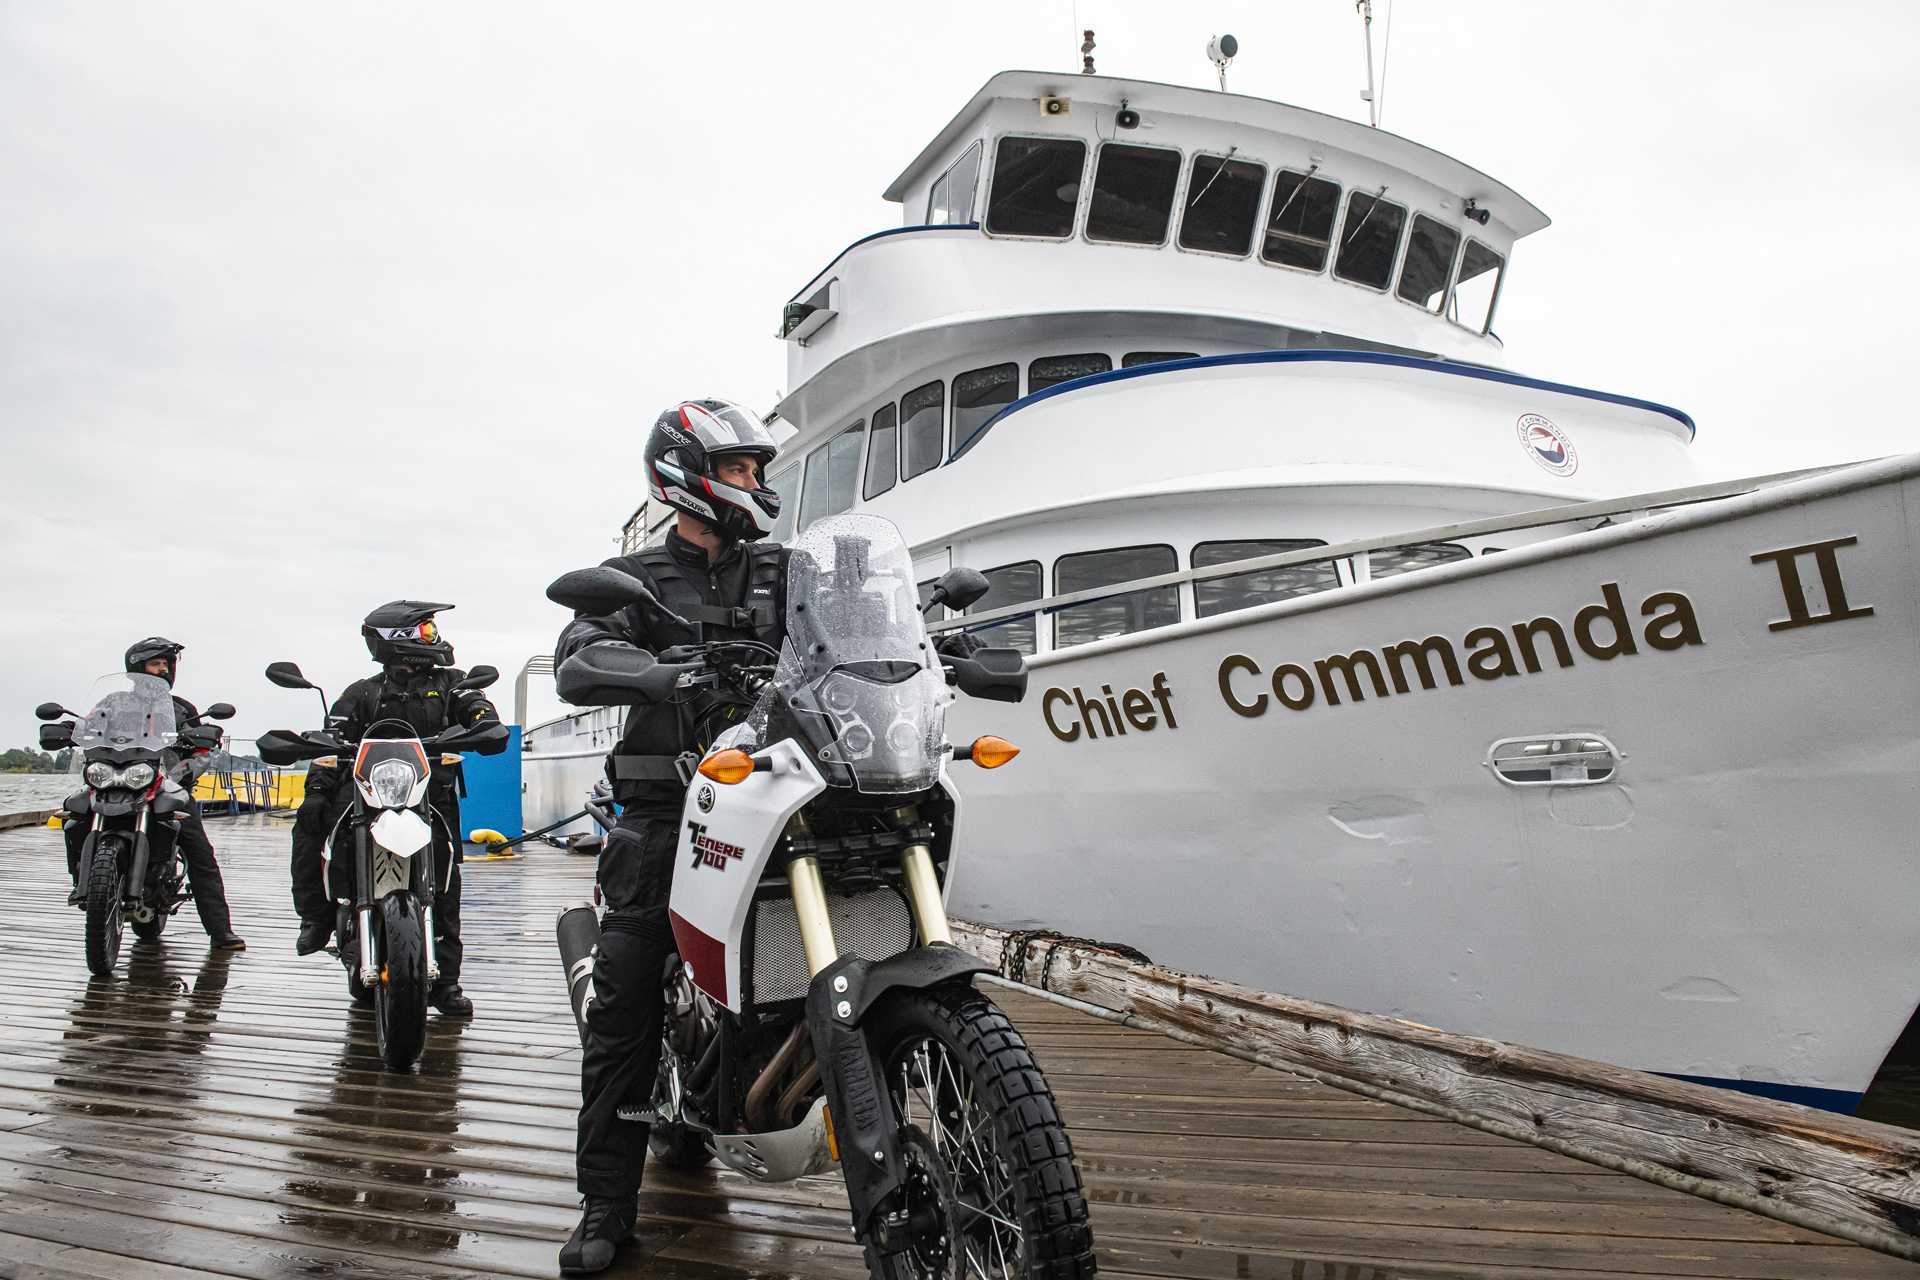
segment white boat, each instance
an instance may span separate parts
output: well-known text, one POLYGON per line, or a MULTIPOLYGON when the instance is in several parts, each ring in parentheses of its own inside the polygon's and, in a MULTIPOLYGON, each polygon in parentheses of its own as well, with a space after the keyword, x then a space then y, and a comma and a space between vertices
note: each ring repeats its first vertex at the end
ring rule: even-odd
MULTIPOLYGON (((994 731, 1026 748, 1012 768, 964 773, 968 841, 949 903, 958 917, 1127 942, 1176 967, 1447 1028, 1851 1111, 1920 1000, 1919 872, 1904 848, 1916 823, 1914 502, 1920 463, 1910 458, 1731 485, 1702 485, 1687 455, 1694 423, 1677 409, 1507 372, 1493 325, 1514 245, 1548 219, 1509 187, 1445 155, 1377 129, 1260 99, 1107 77, 1013 72, 993 77, 890 186, 905 225, 855 241, 792 296, 780 318, 793 388, 776 410, 797 431, 773 472, 795 529, 854 506, 898 523, 926 580, 957 563, 985 570, 995 589, 959 625, 1032 654, 1033 688, 1022 706, 959 703, 952 736, 994 731)), ((530 823, 559 816, 593 777, 616 718, 595 711, 529 733, 530 823)), ((643 507, 629 536, 665 526, 643 507)))

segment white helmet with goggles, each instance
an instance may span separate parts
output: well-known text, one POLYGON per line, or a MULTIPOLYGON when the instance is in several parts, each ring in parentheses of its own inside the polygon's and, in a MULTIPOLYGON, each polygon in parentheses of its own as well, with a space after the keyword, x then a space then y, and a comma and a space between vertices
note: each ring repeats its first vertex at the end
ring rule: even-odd
POLYGON ((667 506, 694 516, 727 538, 750 541, 766 537, 780 518, 780 497, 766 485, 765 471, 779 452, 771 434, 754 414, 733 402, 707 399, 679 403, 660 414, 646 440, 644 458, 650 497, 667 506), (760 465, 755 487, 746 489, 720 480, 716 470, 719 457, 750 454, 760 465))

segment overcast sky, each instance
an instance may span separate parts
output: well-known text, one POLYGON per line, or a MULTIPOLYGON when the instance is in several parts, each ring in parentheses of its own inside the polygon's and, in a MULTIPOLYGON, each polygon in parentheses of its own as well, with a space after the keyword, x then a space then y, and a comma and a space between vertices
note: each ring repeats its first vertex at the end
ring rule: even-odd
MULTIPOLYGON (((1207 37, 1230 30, 1242 43, 1229 88, 1364 120, 1362 38, 1351 0, 804 4, 185 3, 0 0, 0 540, 0 748, 31 741, 36 702, 78 699, 134 638, 157 632, 187 643, 182 693, 239 705, 238 733, 314 720, 314 699, 265 684, 265 662, 292 658, 332 692, 369 669, 357 622, 375 603, 406 596, 458 603, 442 621, 464 665, 488 661, 508 673, 496 696, 510 714, 511 676, 565 621, 541 593, 555 573, 611 554, 619 527, 643 496, 637 461, 644 428, 667 402, 714 393, 766 410, 785 384, 784 347, 770 337, 784 299, 852 239, 901 221, 878 194, 991 73, 1007 68, 1073 69, 1079 25, 1096 28, 1100 72, 1208 86, 1207 37)), ((1497 325, 1518 371, 1681 406, 1699 421, 1698 461, 1715 478, 1920 449, 1904 390, 1920 265, 1885 214, 1915 206, 1920 10, 1783 4, 1401 2, 1386 51, 1383 126, 1467 161, 1520 190, 1556 222, 1518 247, 1497 325)))

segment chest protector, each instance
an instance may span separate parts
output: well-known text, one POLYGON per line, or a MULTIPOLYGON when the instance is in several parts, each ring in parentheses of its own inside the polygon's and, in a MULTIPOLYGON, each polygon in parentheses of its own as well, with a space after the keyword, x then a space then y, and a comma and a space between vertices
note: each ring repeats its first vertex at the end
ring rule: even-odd
MULTIPOLYGON (((751 705, 734 693, 704 690, 677 702, 630 707, 622 741, 607 762, 616 800, 623 804, 650 792, 663 802, 686 788, 706 744, 720 731, 747 715, 751 705)), ((665 545, 657 545, 612 562, 619 567, 644 569, 657 588, 661 604, 693 625, 694 635, 680 642, 751 640, 778 649, 786 631, 782 589, 789 553, 777 544, 747 543, 741 548, 748 561, 740 601, 721 604, 710 603, 695 571, 680 563, 665 545)))

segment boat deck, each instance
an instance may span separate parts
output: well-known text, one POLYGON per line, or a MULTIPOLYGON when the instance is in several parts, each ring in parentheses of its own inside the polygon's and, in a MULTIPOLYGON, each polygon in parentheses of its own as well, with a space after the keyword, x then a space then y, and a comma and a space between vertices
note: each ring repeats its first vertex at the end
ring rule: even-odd
MULTIPOLYGON (((465 867, 466 987, 479 1009, 471 1024, 435 1019, 420 1072, 398 1077, 379 1068, 369 1016, 349 1007, 336 961, 294 957, 283 819, 211 819, 245 953, 210 953, 189 907, 156 945, 128 941, 116 980, 89 979, 82 958, 80 913, 68 907, 59 833, 33 829, 0 835, 0 984, 0 1278, 152 1280, 216 1274, 261 1279, 554 1276, 556 1251, 578 1216, 571 1169, 578 1050, 552 937, 556 908, 590 895, 591 863, 551 850, 465 867)), ((1588 1277, 1920 1278, 1916 1265, 1544 1152, 995 988, 993 993, 1028 1036, 1058 1095, 1084 1169, 1102 1272, 1193 1280, 1387 1280, 1439 1277, 1581 1280, 1588 1277)), ((765 1188, 726 1171, 678 1172, 656 1164, 649 1171, 639 1234, 607 1276, 848 1280, 865 1275, 835 1177, 765 1188)))

